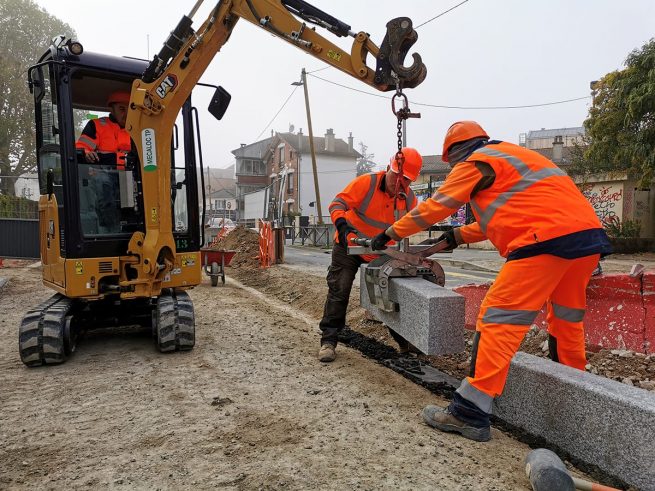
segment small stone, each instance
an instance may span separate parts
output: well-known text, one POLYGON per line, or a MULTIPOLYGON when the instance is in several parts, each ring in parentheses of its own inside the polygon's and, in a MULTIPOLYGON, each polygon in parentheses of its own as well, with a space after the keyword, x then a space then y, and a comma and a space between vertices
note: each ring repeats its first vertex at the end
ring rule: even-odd
POLYGON ((626 384, 627 385, 633 386, 634 384, 631 378, 629 377, 627 377, 622 379, 622 383, 626 384))
POLYGON ((547 340, 543 342, 541 348, 542 352, 547 352, 549 348, 548 346, 548 342, 547 340))
POLYGON ((655 390, 655 381, 649 380, 646 380, 639 382, 639 387, 643 389, 651 391, 655 390))

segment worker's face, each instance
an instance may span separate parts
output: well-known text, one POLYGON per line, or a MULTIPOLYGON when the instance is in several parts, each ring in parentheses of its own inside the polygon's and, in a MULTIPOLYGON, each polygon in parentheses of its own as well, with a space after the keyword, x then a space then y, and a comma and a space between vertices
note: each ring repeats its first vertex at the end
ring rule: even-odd
POLYGON ((390 168, 387 172, 385 179, 386 179, 385 186, 386 191, 389 196, 395 196, 397 190, 402 192, 406 192, 409 188, 409 184, 411 183, 411 180, 394 172, 390 168))
POLYGON ((110 112, 116 120, 121 127, 121 128, 125 128, 128 107, 127 104, 119 103, 115 103, 110 106, 110 112))

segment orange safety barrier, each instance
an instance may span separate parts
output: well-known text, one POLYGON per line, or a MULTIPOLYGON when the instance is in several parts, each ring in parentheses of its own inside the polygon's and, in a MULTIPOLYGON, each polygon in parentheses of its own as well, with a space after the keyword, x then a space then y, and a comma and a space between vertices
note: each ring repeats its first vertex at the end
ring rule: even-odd
POLYGON ((268 268, 274 263, 275 253, 272 229, 272 224, 267 221, 260 220, 259 235, 259 253, 258 257, 260 261, 260 266, 263 268, 268 268))

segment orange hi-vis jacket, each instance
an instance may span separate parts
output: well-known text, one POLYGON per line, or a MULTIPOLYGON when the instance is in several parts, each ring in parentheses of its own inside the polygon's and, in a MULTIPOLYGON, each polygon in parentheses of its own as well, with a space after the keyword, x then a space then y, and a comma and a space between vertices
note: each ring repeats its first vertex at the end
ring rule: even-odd
MULTIPOLYGON (((357 230, 359 238, 371 238, 390 227, 395 221, 394 208, 394 197, 390 197, 382 188, 385 177, 387 171, 381 171, 376 173, 366 174, 359 176, 349 183, 344 190, 337 194, 329 206, 330 217, 334 224, 338 218, 345 218, 348 224, 357 230)), ((401 214, 416 206, 417 200, 412 190, 409 188, 406 200, 399 198, 396 205, 401 214)), ((362 255, 365 260, 377 257, 377 255, 362 255)), ((338 243, 338 233, 335 233, 334 240, 338 243)))
POLYGON ((125 153, 130 151, 131 145, 129 132, 113 121, 108 117, 102 117, 90 121, 95 127, 95 139, 84 133, 79 137, 76 143, 76 148, 83 149, 88 152, 91 151, 102 153, 115 153, 117 157, 117 169, 125 169, 125 153))
POLYGON ((463 243, 477 242, 488 238, 504 258, 519 248, 585 230, 602 228, 600 222, 591 206, 568 175, 548 159, 533 151, 507 142, 494 142, 477 149, 468 159, 455 165, 437 192, 393 225, 386 233, 396 240, 411 235, 450 215, 465 203, 470 202, 476 222, 457 229, 463 243), (494 175, 493 184, 476 192, 480 181, 494 175))

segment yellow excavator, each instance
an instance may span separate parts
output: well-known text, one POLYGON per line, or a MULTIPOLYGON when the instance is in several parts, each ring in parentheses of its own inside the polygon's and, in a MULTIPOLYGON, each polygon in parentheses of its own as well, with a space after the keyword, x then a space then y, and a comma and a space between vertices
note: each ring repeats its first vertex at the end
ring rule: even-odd
MULTIPOLYGON (((19 328, 19 348, 22 361, 29 367, 63 363, 74 352, 79 334, 88 329, 118 325, 150 327, 159 351, 191 350, 196 342, 193 304, 186 290, 201 283, 200 248, 202 244, 198 178, 203 176, 198 112, 191 100, 193 89, 204 84, 198 81, 241 18, 380 91, 388 91, 414 87, 423 81, 427 71, 418 54, 413 54, 413 65, 404 67, 405 55, 418 38, 408 17, 392 19, 380 48, 363 32, 353 32, 350 26, 302 0, 220 0, 197 30, 192 27, 194 17, 203 0, 198 1, 180 21, 152 61, 85 52, 80 43, 60 35, 28 71, 28 84, 34 97, 40 198, 39 202, 40 248, 44 284, 58 293, 26 314, 19 328), (81 128, 80 113, 104 110, 108 95, 121 89, 131 92, 126 127, 131 137, 131 148, 122 167, 105 159, 89 164, 75 147, 75 139, 81 128), (318 34, 316 25, 338 37, 353 37, 349 53, 318 34), (366 65, 369 53, 377 61, 374 69, 366 65), (119 189, 107 194, 107 186, 119 189)), ((221 120, 231 97, 221 86, 216 89, 207 111, 221 120)))

